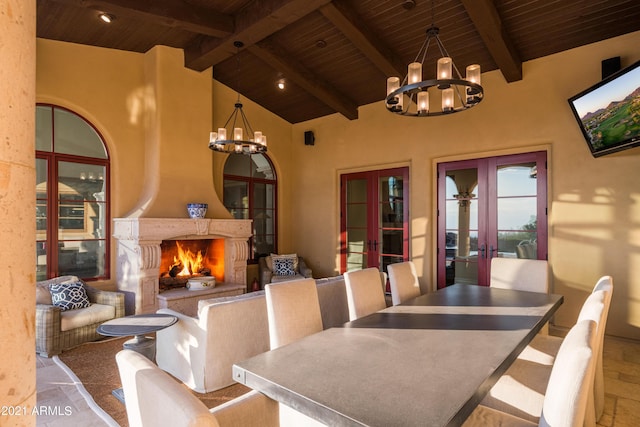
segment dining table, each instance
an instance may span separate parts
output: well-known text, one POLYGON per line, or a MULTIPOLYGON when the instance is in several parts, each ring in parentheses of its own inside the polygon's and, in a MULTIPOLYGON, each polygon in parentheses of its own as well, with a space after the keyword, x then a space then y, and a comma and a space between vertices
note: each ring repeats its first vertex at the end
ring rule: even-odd
POLYGON ((331 328, 235 364, 232 371, 235 380, 309 417, 329 426, 460 426, 518 355, 549 320, 563 302, 562 295, 530 292, 462 284, 455 284, 336 327, 331 328))

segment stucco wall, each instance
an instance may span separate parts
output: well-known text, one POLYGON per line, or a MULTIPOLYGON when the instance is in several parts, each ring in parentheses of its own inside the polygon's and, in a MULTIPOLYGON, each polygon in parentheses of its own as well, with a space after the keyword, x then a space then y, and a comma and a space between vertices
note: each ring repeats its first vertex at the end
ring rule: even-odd
POLYGON ((470 111, 450 116, 423 118, 400 117, 388 113, 381 102, 359 108, 359 120, 349 121, 338 114, 294 125, 292 150, 295 160, 291 177, 297 197, 292 206, 292 229, 295 233, 293 246, 308 259, 315 272, 321 275, 332 275, 339 270, 339 177, 341 173, 364 169, 386 168, 402 164, 410 165, 410 197, 411 257, 417 263, 422 289, 432 289, 435 282, 435 167, 437 162, 548 149, 549 171, 549 259, 553 273, 553 291, 565 295, 565 302, 555 319, 560 326, 569 326, 574 322, 582 303, 599 277, 608 273, 614 277, 615 291, 607 333, 640 339, 640 270, 638 266, 640 239, 640 191, 637 184, 640 173, 640 147, 594 160, 587 148, 567 103, 568 98, 600 80, 602 59, 620 55, 624 67, 640 59, 640 31, 631 34, 525 63, 523 67, 523 80, 508 85, 498 71, 483 73, 486 101, 470 111), (314 131, 316 139, 314 147, 303 145, 303 133, 306 129, 314 131))
MULTIPOLYGON (((640 339, 640 273, 634 268, 640 242, 637 180, 640 167, 640 148, 596 159, 591 156, 567 105, 567 98, 600 80, 600 60, 620 55, 625 66, 639 59, 640 32, 525 63, 523 81, 507 84, 498 71, 482 74, 487 99, 471 111, 450 116, 421 119, 393 116, 379 102, 359 108, 359 120, 350 121, 337 114, 293 126, 246 99, 242 99, 251 124, 269 136, 269 153, 278 174, 279 219, 278 224, 280 251, 295 251, 306 257, 316 276, 330 276, 339 271, 339 174, 346 172, 408 165, 410 169, 410 198, 411 255, 417 265, 423 289, 432 289, 435 278, 435 169, 437 162, 547 149, 549 162, 549 260, 553 270, 553 291, 565 295, 565 303, 556 317, 557 325, 571 326, 584 299, 600 275, 612 274, 616 288, 607 333, 640 339), (304 145, 304 130, 315 131, 315 146, 304 145)), ((81 114, 98 127, 108 143, 112 162, 113 218, 133 212, 147 193, 145 168, 157 168, 158 162, 147 156, 149 134, 159 132, 166 151, 157 155, 168 157, 182 153, 192 159, 188 170, 199 175, 181 186, 193 195, 204 198, 221 190, 223 154, 211 154, 206 147, 209 131, 223 125, 231 112, 237 94, 208 77, 183 68, 181 53, 166 47, 138 54, 38 39, 37 101, 57 103, 81 114), (160 95, 148 91, 161 89, 167 96, 148 104, 160 95), (149 108, 162 107, 149 119, 149 108), (150 69, 164 74, 152 79, 150 69), (188 105, 191 98, 197 110, 188 105)), ((181 215, 180 199, 170 209, 154 208, 155 216, 181 215)), ((181 159, 176 168, 170 168, 169 177, 185 169, 181 159)), ((161 176, 156 192, 162 193, 167 188, 161 176)))

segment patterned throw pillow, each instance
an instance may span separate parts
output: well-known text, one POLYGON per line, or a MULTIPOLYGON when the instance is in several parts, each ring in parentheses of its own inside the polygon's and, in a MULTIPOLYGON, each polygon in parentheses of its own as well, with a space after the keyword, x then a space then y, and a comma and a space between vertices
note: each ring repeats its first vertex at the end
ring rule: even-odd
POLYGON ((297 271, 298 269, 298 258, 297 254, 275 254, 271 253, 270 256, 265 257, 266 263, 268 268, 273 271, 273 259, 282 258, 288 258, 293 259, 294 265, 294 270, 297 271))
POLYGON ((273 274, 280 276, 292 276, 296 274, 294 267, 294 260, 291 258, 273 258, 273 274))
POLYGON ((81 282, 70 283, 50 284, 49 288, 51 295, 53 305, 59 307, 64 311, 69 310, 85 308, 90 306, 90 302, 83 286, 81 282))

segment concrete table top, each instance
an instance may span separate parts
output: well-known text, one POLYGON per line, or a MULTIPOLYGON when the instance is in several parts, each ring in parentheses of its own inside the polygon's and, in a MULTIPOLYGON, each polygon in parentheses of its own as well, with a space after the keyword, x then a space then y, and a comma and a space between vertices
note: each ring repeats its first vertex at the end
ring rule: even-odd
POLYGON ((328 425, 335 426, 444 426, 461 425, 489 390, 563 302, 563 296, 466 285, 454 285, 436 292, 422 295, 406 303, 310 336, 286 346, 262 354, 234 365, 233 372, 235 380, 328 425))

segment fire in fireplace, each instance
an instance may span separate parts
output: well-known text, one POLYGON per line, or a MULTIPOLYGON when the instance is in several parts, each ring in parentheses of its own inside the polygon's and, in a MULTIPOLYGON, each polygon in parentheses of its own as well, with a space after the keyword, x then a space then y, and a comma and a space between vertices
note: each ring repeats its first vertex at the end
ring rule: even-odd
POLYGON ((224 281, 224 239, 197 239, 195 240, 163 240, 160 246, 161 250, 161 256, 159 285, 160 291, 179 287, 184 287, 190 278, 200 276, 214 276, 218 282, 224 281))

